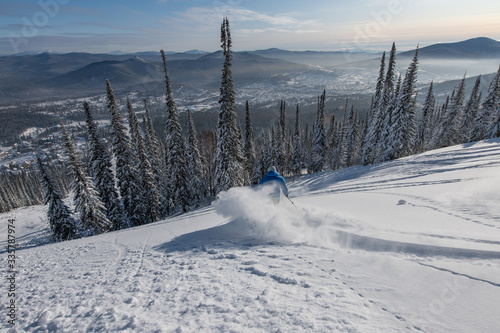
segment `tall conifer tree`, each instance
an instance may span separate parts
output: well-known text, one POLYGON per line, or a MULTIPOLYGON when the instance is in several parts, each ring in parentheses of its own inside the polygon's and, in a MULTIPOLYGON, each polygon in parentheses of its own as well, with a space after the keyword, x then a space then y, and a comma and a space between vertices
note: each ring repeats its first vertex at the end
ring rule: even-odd
POLYGON ((495 113, 500 103, 500 66, 496 75, 490 84, 488 94, 485 99, 481 106, 477 116, 474 122, 474 125, 471 134, 470 141, 477 141, 482 140, 490 136, 488 132, 491 132, 492 128, 491 127, 494 119, 495 113))
POLYGON ((296 112, 295 129, 293 139, 292 167, 292 175, 300 175, 304 163, 303 158, 303 146, 301 130, 300 117, 300 109, 298 103, 296 107, 296 112))
POLYGON ((69 159, 69 168, 73 176, 72 189, 74 195, 74 199, 75 210, 79 213, 80 221, 80 226, 79 235, 84 236, 90 236, 99 234, 107 231, 111 228, 112 224, 105 215, 105 208, 96 191, 92 180, 87 174, 80 156, 72 139, 61 122, 63 137, 63 144, 69 159))
POLYGON ((207 194, 206 177, 203 172, 201 157, 198 145, 197 133, 192 115, 188 108, 188 140, 186 148, 186 160, 188 173, 188 180, 190 184, 190 192, 191 196, 190 201, 191 205, 196 205, 200 203, 202 199, 207 194))
POLYGON ((385 51, 382 56, 378 79, 377 82, 376 89, 371 108, 371 117, 370 117, 364 146, 362 154, 362 161, 364 165, 372 164, 375 158, 378 143, 381 134, 383 117, 384 114, 382 110, 383 105, 385 74, 385 51))
POLYGON ((426 151, 432 135, 432 120, 434 116, 435 100, 435 95, 433 89, 433 82, 431 82, 426 98, 420 118, 417 126, 417 130, 415 142, 415 152, 420 153, 426 151))
POLYGON ((246 102, 245 128, 245 142, 244 149, 245 169, 247 176, 248 181, 251 182, 253 177, 256 156, 255 155, 255 143, 254 134, 251 116, 248 99, 246 102))
POLYGON ((115 179, 112 170, 111 158, 98 134, 98 127, 93 117, 88 103, 84 102, 83 106, 86 117, 86 121, 89 145, 89 168, 90 174, 94 181, 95 187, 106 209, 106 215, 112 223, 112 230, 122 229, 128 225, 127 219, 123 211, 123 208, 120 202, 119 196, 115 186, 115 179))
POLYGON ((108 80, 106 80, 107 88, 107 106, 111 116, 111 126, 113 139, 112 142, 113 152, 116 162, 116 176, 119 190, 121 197, 124 210, 130 222, 130 226, 135 226, 144 224, 143 198, 142 195, 143 192, 141 178, 136 167, 136 160, 131 143, 126 127, 121 117, 114 93, 108 80))
POLYGON ((436 148, 446 147, 462 143, 460 132, 463 119, 465 96, 465 76, 464 76, 451 99, 450 104, 442 118, 439 129, 436 148))
POLYGON ((416 97, 415 95, 418 65, 418 46, 413 59, 406 72, 404 81, 401 87, 401 91, 398 97, 397 105, 392 114, 392 123, 388 149, 386 155, 393 159, 404 157, 413 154, 414 148, 414 142, 416 127, 416 97))
POLYGON ((475 118, 476 119, 479 109, 482 94, 481 93, 480 88, 481 80, 481 76, 478 76, 476 80, 469 99, 465 108, 464 112, 464 116, 460 131, 462 134, 462 142, 466 142, 469 141, 471 133, 470 132, 473 127, 475 118))
POLYGON ((51 176, 47 171, 39 155, 37 155, 37 163, 40 174, 40 181, 45 190, 44 203, 49 205, 47 213, 49 227, 52 232, 55 241, 62 241, 76 238, 76 222, 71 215, 71 212, 68 206, 63 202, 61 194, 51 176))
POLYGON ((146 152, 146 149, 136 113, 129 98, 127 100, 127 106, 129 114, 129 127, 132 140, 138 165, 138 169, 142 180, 142 187, 143 191, 142 195, 144 208, 145 223, 157 221, 161 215, 161 209, 160 196, 157 185, 152 170, 149 158, 146 152))
POLYGON ((325 116, 325 111, 326 89, 323 93, 318 99, 318 108, 316 118, 315 128, 313 141, 311 161, 309 172, 316 172, 324 170, 327 145, 326 139, 325 116))
POLYGON ((180 123, 176 104, 172 96, 172 90, 169 77, 168 77, 165 53, 161 50, 162 57, 164 68, 166 88, 166 106, 167 104, 166 114, 167 118, 165 126, 166 140, 165 138, 166 150, 166 162, 168 174, 170 175, 170 187, 174 205, 180 207, 184 213, 189 210, 189 203, 190 191, 187 179, 188 174, 186 162, 186 152, 184 140, 180 123))
POLYGON ((148 108, 146 99, 144 99, 145 113, 143 117, 143 121, 145 130, 145 142, 146 152, 150 162, 155 184, 157 185, 159 193, 159 200, 161 204, 161 217, 162 217, 168 214, 168 204, 166 199, 168 195, 168 186, 167 182, 164 148, 163 144, 160 140, 154 128, 153 123, 148 108))
POLYGON ((232 187, 244 185, 243 174, 241 144, 239 138, 235 107, 235 95, 231 69, 232 55, 231 49, 232 45, 229 23, 226 17, 221 26, 221 46, 223 50, 224 62, 222 73, 219 103, 219 113, 217 129, 217 144, 215 160, 215 188, 216 192, 225 191, 232 187))

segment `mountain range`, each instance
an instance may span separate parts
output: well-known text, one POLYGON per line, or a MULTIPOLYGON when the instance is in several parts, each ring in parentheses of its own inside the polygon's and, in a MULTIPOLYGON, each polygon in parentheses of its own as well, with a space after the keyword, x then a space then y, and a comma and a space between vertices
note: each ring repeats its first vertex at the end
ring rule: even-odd
MULTIPOLYGON (((453 59, 485 59, 494 58, 500 60, 500 42, 486 37, 480 37, 453 43, 441 43, 428 46, 419 49, 419 56, 426 58, 436 58, 440 59, 444 58, 453 59)), ((399 56, 414 56, 414 50, 400 53, 399 56)))
MULTIPOLYGON (((133 90, 137 87, 160 82, 163 78, 163 73, 160 52, 141 52, 136 54, 101 54, 79 53, 57 54, 48 53, 0 57, 0 104, 12 103, 21 100, 33 100, 59 96, 74 97, 104 91, 106 78, 110 80, 115 89, 133 90)), ((367 52, 340 52, 290 51, 273 48, 272 49, 243 52, 234 52, 233 71, 233 78, 244 86, 282 77, 284 82, 292 80, 299 75, 326 70, 327 76, 337 69, 342 74, 354 69, 377 73, 381 55, 367 52)), ((207 53, 196 50, 183 53, 166 53, 168 70, 171 80, 177 84, 205 89, 218 85, 223 61, 222 52, 207 53)), ((442 43, 420 48, 419 53, 421 63, 439 61, 434 66, 436 70, 446 72, 450 64, 441 60, 448 59, 467 62, 456 66, 461 73, 469 70, 466 66, 472 61, 493 60, 497 65, 500 61, 500 42, 484 37, 453 43, 442 43)), ((407 58, 413 56, 414 51, 398 53, 399 64, 404 68, 408 62, 407 58)), ((487 72, 492 73, 497 68, 489 66, 487 72)))

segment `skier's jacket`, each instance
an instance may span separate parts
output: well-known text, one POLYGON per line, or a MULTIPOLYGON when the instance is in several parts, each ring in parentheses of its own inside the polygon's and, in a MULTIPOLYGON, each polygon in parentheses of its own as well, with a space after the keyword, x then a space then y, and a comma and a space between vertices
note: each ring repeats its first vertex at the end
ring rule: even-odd
POLYGON ((286 197, 289 194, 285 179, 281 176, 280 176, 278 172, 274 171, 270 171, 265 175, 267 176, 264 176, 259 184, 261 185, 267 183, 278 183, 281 187, 283 193, 286 197))

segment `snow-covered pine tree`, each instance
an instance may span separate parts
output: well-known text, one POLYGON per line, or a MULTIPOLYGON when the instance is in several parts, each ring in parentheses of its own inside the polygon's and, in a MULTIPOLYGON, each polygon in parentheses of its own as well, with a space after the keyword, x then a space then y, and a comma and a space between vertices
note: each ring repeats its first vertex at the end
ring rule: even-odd
POLYGON ((465 76, 464 76, 451 98, 449 107, 447 108, 446 113, 442 116, 441 123, 439 127, 439 131, 437 134, 437 142, 435 148, 447 147, 461 143, 461 137, 460 132, 463 119, 465 96, 465 76))
POLYGON ((116 163, 116 174, 117 182, 122 201, 123 207, 131 226, 136 226, 144 224, 144 205, 142 193, 143 193, 141 178, 136 167, 136 160, 127 130, 119 112, 119 108, 111 86, 109 80, 106 80, 107 90, 107 106, 111 116, 111 126, 113 139, 112 142, 112 148, 116 163))
POLYGON ((485 99, 481 106, 477 116, 474 122, 474 125, 471 131, 470 141, 477 141, 482 140, 488 137, 489 131, 491 132, 494 115, 498 108, 500 101, 500 66, 496 75, 490 84, 488 94, 485 99))
POLYGON ((291 172, 292 168, 292 163, 293 143, 293 135, 291 130, 290 130, 287 135, 286 150, 286 154, 285 165, 283 171, 285 174, 289 174, 291 172))
POLYGON ((462 122, 460 131, 461 135, 461 142, 468 142, 470 137, 470 132, 472 128, 478 113, 482 94, 480 90, 481 79, 481 75, 479 75, 476 80, 469 99, 465 107, 464 112, 463 122, 462 122))
POLYGON ((147 154, 150 162, 155 184, 157 185, 159 192, 159 200, 161 204, 161 218, 169 214, 168 210, 169 206, 166 199, 168 195, 168 186, 167 181, 164 148, 163 144, 160 140, 154 128, 153 123, 148 108, 146 99, 144 99, 145 113, 143 117, 143 121, 145 130, 145 145, 147 154))
POLYGON ((491 113, 491 119, 489 124, 486 129, 485 134, 485 138, 495 138, 500 136, 500 66, 498 71, 492 83, 493 86, 491 94, 489 94, 487 98, 483 104, 483 109, 486 108, 492 110, 487 113, 491 113))
POLYGON ((378 151, 380 152, 379 161, 386 161, 394 158, 390 155, 393 150, 391 147, 392 143, 391 139, 392 131, 391 131, 394 120, 394 112, 399 102, 399 96, 401 92, 402 80, 402 76, 403 75, 399 74, 396 86, 391 100, 389 105, 388 105, 384 119, 384 128, 382 132, 382 137, 379 143, 378 151))
POLYGON ((418 46, 411 63, 408 67, 398 100, 397 105, 392 114, 392 122, 390 140, 388 150, 385 155, 390 157, 391 159, 395 159, 411 155, 414 150, 414 145, 416 126, 416 97, 415 95, 418 65, 418 46))
POLYGON ((360 157, 360 127, 358 114, 354 110, 354 106, 351 106, 347 122, 347 129, 346 148, 347 158, 346 163, 347 167, 349 167, 358 164, 360 157))
POLYGON ((253 180, 257 183, 265 176, 270 165, 272 165, 271 159, 270 133, 263 130, 261 134, 261 140, 260 149, 256 163, 255 179, 253 180))
POLYGON ((190 183, 190 204, 194 206, 199 205, 201 201, 207 194, 207 190, 206 177, 203 173, 202 163, 198 145, 197 133, 192 115, 189 109, 187 110, 188 116, 188 139, 186 149, 186 159, 188 175, 187 179, 190 183))
POLYGON ((225 191, 235 186, 240 186, 244 184, 243 173, 241 145, 239 141, 235 107, 235 96, 234 87, 231 70, 232 54, 231 48, 232 44, 230 32, 229 21, 225 18, 221 26, 221 44, 225 61, 223 66, 219 102, 219 112, 217 130, 217 144, 215 160, 215 188, 216 192, 225 191))
POLYGON ((52 231, 53 239, 56 241, 62 241, 76 238, 76 222, 71 215, 71 212, 68 206, 63 202, 62 197, 53 179, 46 169, 39 155, 37 155, 37 163, 40 174, 40 182, 45 190, 44 204, 48 204, 47 216, 50 230, 52 231))
POLYGON ((106 209, 94 187, 93 180, 88 176, 74 142, 68 133, 63 123, 61 122, 63 137, 63 145, 69 158, 69 169, 73 176, 73 181, 71 187, 74 195, 74 199, 75 210, 79 213, 80 223, 78 235, 82 237, 96 235, 110 230, 112 223, 106 216, 105 211, 106 209))
POLYGON ((383 114, 382 109, 383 105, 385 74, 385 52, 383 52, 375 93, 374 97, 373 97, 368 127, 362 154, 362 164, 367 165, 372 164, 375 158, 376 151, 382 128, 383 114))
POLYGON ((424 104, 423 109, 418 122, 415 143, 415 153, 420 153, 426 151, 430 140, 432 135, 432 120, 434 115, 435 101, 435 95, 433 89, 433 82, 431 82, 429 88, 424 104))
POLYGON ((111 230, 117 230, 125 228, 129 225, 123 210, 118 193, 115 186, 115 180, 112 169, 111 157, 100 138, 98 132, 98 126, 93 117, 88 103, 84 101, 83 106, 86 117, 86 122, 89 145, 89 172, 94 181, 95 187, 106 209, 106 215, 112 223, 111 230))
POLYGON ((310 173, 322 171, 325 166, 325 161, 327 145, 326 139, 325 116, 325 111, 326 89, 323 93, 318 99, 318 106, 316 118, 314 135, 313 140, 311 156, 311 163, 308 170, 310 173))
POLYGON ((291 171, 293 175, 300 175, 302 168, 304 164, 303 159, 303 146, 301 129, 300 118, 300 111, 299 104, 297 104, 296 109, 295 132, 294 130, 293 142, 292 165, 291 171))
POLYGON ((165 131, 166 137, 165 141, 166 147, 166 161, 167 171, 170 176, 170 193, 172 193, 173 202, 175 206, 179 206, 183 212, 189 211, 189 199, 191 195, 189 186, 186 159, 185 145, 176 105, 172 95, 170 80, 168 76, 165 53, 161 50, 165 76, 166 90, 166 117, 165 131))
POLYGON ((385 78, 382 101, 381 102, 381 109, 384 110, 389 107, 394 98, 394 95, 398 93, 394 86, 395 84, 396 71, 395 65, 396 67, 396 47, 394 42, 393 44, 390 53, 386 76, 385 78))
POLYGON ((277 156, 277 167, 282 173, 286 173, 285 167, 287 158, 287 149, 286 147, 287 143, 286 118, 286 105, 285 101, 281 100, 280 110, 280 114, 279 123, 277 129, 276 147, 277 151, 276 158, 277 156))
POLYGON ((306 123, 305 127, 302 134, 303 140, 302 148, 303 158, 303 168, 309 169, 311 152, 311 136, 308 123, 306 123))
POLYGON ((335 148, 333 152, 333 170, 338 170, 346 167, 348 158, 347 143, 348 123, 347 101, 344 110, 343 120, 339 122, 337 132, 337 136, 335 140, 336 144, 335 148))
POLYGON ((488 138, 495 138, 500 137, 500 104, 497 108, 497 110, 493 116, 493 120, 486 134, 487 139, 488 138))
POLYGON ((397 101, 397 95, 399 91, 401 76, 399 76, 398 82, 398 86, 394 88, 396 75, 395 71, 396 61, 396 47, 394 42, 393 42, 390 53, 384 85, 382 100, 378 108, 379 136, 374 152, 373 163, 383 161, 385 157, 384 154, 387 148, 390 132, 390 127, 392 123, 392 111, 395 109, 397 101))
POLYGON ((336 170, 337 156, 336 157, 338 147, 339 131, 339 122, 335 121, 335 117, 332 115, 330 123, 330 127, 328 133, 328 148, 329 146, 327 157, 327 164, 331 170, 336 170))
POLYGON ((142 195, 144 204, 144 210, 145 219, 144 223, 155 222, 161 217, 161 208, 160 195, 146 150, 138 119, 133 107, 131 100, 127 97, 128 119, 131 139, 138 165, 138 169, 142 180, 142 187, 143 191, 142 195))
POLYGON ((245 133, 244 156, 246 177, 250 184, 253 177, 256 156, 255 153, 255 142, 249 103, 247 99, 246 103, 245 126, 245 133))

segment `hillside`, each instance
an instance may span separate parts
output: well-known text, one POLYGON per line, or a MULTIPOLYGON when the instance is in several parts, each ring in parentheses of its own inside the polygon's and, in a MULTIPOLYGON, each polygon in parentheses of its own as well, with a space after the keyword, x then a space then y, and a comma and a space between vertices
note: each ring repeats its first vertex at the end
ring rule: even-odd
MULTIPOLYGON (((285 200, 277 206, 271 205, 260 189, 237 188, 221 194, 211 206, 149 225, 63 243, 42 246, 43 233, 37 232, 46 212, 43 206, 23 208, 1 216, 2 220, 15 219, 18 246, 16 268, 19 272, 17 279, 18 329, 29 332, 54 331, 88 332, 99 331, 190 332, 198 331, 277 332, 305 331, 324 332, 494 332, 500 325, 497 302, 500 297, 500 139, 442 149, 386 163, 303 176, 295 181, 289 180, 291 197, 296 206, 285 200)), ((6 230, 4 226, 1 247, 5 246, 6 230)))
MULTIPOLYGON (((425 47, 419 48, 419 55, 424 58, 453 59, 500 59, 500 42, 487 37, 479 37, 463 41, 451 43, 443 43, 435 44, 425 47)), ((407 57, 412 57, 414 53, 414 50, 400 53, 400 56, 407 57)))

